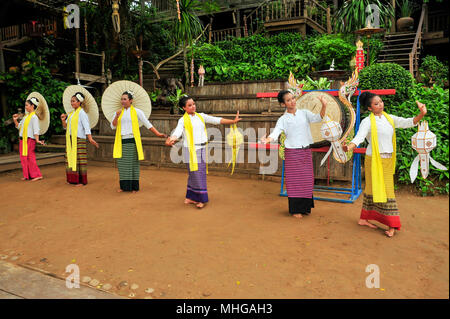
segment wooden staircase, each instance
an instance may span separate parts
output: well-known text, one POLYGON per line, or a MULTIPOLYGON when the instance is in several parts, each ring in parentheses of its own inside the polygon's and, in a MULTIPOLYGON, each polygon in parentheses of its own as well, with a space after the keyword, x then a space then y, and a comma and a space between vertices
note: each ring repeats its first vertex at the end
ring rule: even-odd
MULTIPOLYGON (((410 54, 413 48, 414 42, 416 36, 416 32, 404 32, 398 33, 386 34, 383 41, 384 45, 378 57, 378 63, 396 63, 400 65, 406 69, 406 70, 410 71, 410 54)), ((413 75, 417 77, 419 59, 421 47, 421 40, 417 47, 417 53, 413 59, 413 75)))
MULTIPOLYGON (((167 62, 158 69, 158 73, 161 79, 168 78, 181 77, 183 76, 184 68, 183 55, 181 54, 170 60, 167 62)), ((148 73, 143 75, 143 86, 146 90, 151 91, 153 90, 154 82, 157 78, 156 74, 154 72, 148 73)))
POLYGON ((424 21, 427 10, 427 5, 423 3, 418 26, 416 32, 409 32, 386 34, 383 41, 384 42, 384 46, 378 57, 378 63, 395 63, 399 64, 409 71, 412 76, 417 79, 419 76, 419 59, 422 46, 422 42, 424 21))

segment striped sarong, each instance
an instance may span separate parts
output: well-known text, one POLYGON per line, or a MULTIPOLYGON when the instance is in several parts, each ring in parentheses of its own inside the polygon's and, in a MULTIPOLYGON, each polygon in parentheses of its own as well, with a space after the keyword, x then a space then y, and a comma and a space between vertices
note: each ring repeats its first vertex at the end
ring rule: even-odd
POLYGON ((139 191, 140 164, 138 158, 137 150, 135 140, 133 137, 128 139, 122 139, 122 158, 117 158, 117 162, 119 173, 120 185, 120 189, 124 191, 139 191))
POLYGON ((88 181, 87 180, 87 146, 86 139, 78 138, 77 136, 77 160, 76 171, 74 171, 68 167, 67 152, 66 152, 65 156, 66 174, 67 182, 71 184, 81 184, 86 185, 88 181))
POLYGON ((285 176, 286 188, 288 196, 289 206, 289 214, 310 214, 311 210, 314 206, 313 194, 314 180, 312 156, 311 149, 293 149, 285 148, 285 176))
POLYGON ((363 202, 360 219, 375 220, 390 227, 400 230, 401 226, 399 213, 394 193, 393 166, 391 158, 381 158, 385 186, 387 198, 387 202, 383 203, 373 203, 372 180, 372 172, 371 170, 372 156, 365 156, 365 188, 363 196, 363 202))
POLYGON ((199 149, 196 151, 198 164, 198 171, 190 171, 189 162, 189 149, 185 146, 183 151, 184 161, 187 165, 187 167, 189 174, 187 186, 186 198, 192 200, 196 202, 204 203, 208 202, 208 197, 206 177, 206 149, 204 148, 199 149))
POLYGON ((22 156, 23 141, 21 136, 19 144, 20 159, 22 167, 23 173, 23 177, 27 180, 36 178, 42 176, 42 175, 36 161, 35 149, 36 145, 36 140, 33 138, 27 137, 28 156, 22 156))

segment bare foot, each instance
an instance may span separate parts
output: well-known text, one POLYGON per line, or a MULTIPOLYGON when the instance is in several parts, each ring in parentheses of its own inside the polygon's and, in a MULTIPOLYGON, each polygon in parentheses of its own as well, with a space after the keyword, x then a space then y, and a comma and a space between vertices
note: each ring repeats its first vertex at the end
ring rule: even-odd
POLYGON ((22 181, 29 180, 27 178, 22 177, 21 179, 22 181))
POLYGON ((187 199, 187 197, 184 201, 185 204, 197 204, 199 203, 190 199, 187 199))
POLYGON ((43 177, 41 176, 39 177, 33 178, 32 181, 37 181, 43 179, 43 177))
POLYGON ((138 192, 135 190, 133 190, 132 193, 135 194, 138 192))
POLYGON ((204 203, 200 203, 200 202, 196 204, 196 207, 200 209, 204 207, 204 203))
POLYGON ((372 224, 369 222, 367 221, 369 220, 361 219, 358 222, 358 224, 363 226, 367 226, 374 229, 379 228, 376 225, 372 224))
POLYGON ((83 184, 77 184, 74 186, 78 187, 83 186, 83 184))
POLYGON ((118 189, 117 192, 119 193, 124 191, 122 189, 118 189))
POLYGON ((389 237, 393 237, 395 232, 395 229, 393 228, 388 229, 390 230, 385 231, 385 234, 389 237))
POLYGON ((303 218, 302 214, 293 214, 292 216, 296 218, 303 218))

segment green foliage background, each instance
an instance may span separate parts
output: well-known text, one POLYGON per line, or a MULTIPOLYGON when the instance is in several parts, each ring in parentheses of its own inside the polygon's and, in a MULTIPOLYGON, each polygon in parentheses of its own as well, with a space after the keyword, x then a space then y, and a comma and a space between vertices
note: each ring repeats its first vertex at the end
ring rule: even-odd
POLYGON ((36 52, 32 50, 26 54, 24 61, 29 61, 30 63, 25 71, 19 72, 9 72, 0 74, 0 79, 6 82, 9 110, 8 116, 0 121, 0 132, 2 137, 6 137, 9 144, 18 142, 18 132, 14 125, 4 125, 4 121, 12 117, 12 114, 17 113, 17 109, 20 108, 25 112, 25 99, 31 92, 36 91, 42 94, 46 98, 50 113, 50 126, 47 133, 42 138, 47 141, 49 137, 54 134, 62 133, 63 129, 60 123, 60 114, 65 112, 62 103, 62 95, 66 87, 71 84, 56 79, 52 76, 44 58, 40 60, 36 52))
MULTIPOLYGON (((397 64, 386 63, 373 65, 362 70, 360 76, 360 89, 396 89, 396 94, 392 96, 382 96, 387 113, 407 118, 415 116, 420 112, 415 102, 417 100, 425 104, 428 111, 424 119, 429 123, 430 130, 437 136, 437 146, 430 154, 434 159, 449 168, 449 90, 436 85, 430 88, 416 82, 407 71, 397 64)), ((417 155, 411 146, 411 137, 418 129, 396 129, 397 143, 397 162, 396 177, 398 182, 402 184, 410 184, 409 170, 412 162, 417 155)), ((449 193, 449 172, 439 170, 430 165, 430 173, 426 181, 419 174, 415 184, 422 195, 428 195, 436 193, 449 193)), ((368 115, 367 111, 362 118, 368 115)))

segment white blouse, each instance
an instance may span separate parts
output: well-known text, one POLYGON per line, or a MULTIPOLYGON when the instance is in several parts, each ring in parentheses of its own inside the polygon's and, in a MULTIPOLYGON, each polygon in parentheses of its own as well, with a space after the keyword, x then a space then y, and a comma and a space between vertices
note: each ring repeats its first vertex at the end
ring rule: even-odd
MULTIPOLYGON (((90 135, 91 133, 89 119, 86 113, 83 109, 81 109, 79 115, 78 122, 78 126, 77 137, 80 138, 85 139, 86 135, 90 135)), ((71 136, 71 120, 75 112, 71 112, 73 113, 69 114, 66 120, 67 126, 68 131, 69 129, 69 133, 71 136)))
MULTIPOLYGON (((134 137, 132 129, 132 122, 130 112, 130 108, 126 109, 125 108, 121 119, 121 132, 122 138, 132 138, 134 137)), ((139 124, 141 125, 142 124, 148 129, 152 128, 153 126, 145 116, 144 112, 137 108, 135 108, 137 115, 139 124)), ((115 127, 112 122, 111 120, 111 127, 112 129, 116 129, 116 125, 115 127)))
MULTIPOLYGON (((195 115, 189 115, 192 123, 193 131, 194 142, 196 150, 205 146, 200 145, 207 142, 207 137, 205 134, 205 126, 202 121, 198 116, 194 114, 195 115)), ((182 116, 178 121, 177 127, 174 130, 171 135, 177 138, 183 137, 183 143, 184 147, 188 147, 188 144, 184 127, 184 119, 182 116)), ((216 117, 208 115, 204 113, 199 113, 202 117, 206 124, 207 123, 216 125, 220 124, 222 117, 216 117)))
MULTIPOLYGON (((377 128, 378 142, 379 150, 380 154, 389 154, 393 153, 393 145, 392 140, 394 129, 385 116, 375 116, 375 119, 377 128)), ((366 150, 366 155, 372 155, 371 134, 371 126, 370 115, 361 121, 359 129, 356 135, 351 142, 357 146, 362 143, 365 139, 369 142, 366 150)), ((410 128, 416 126, 413 122, 414 118, 404 118, 395 116, 388 114, 394 121, 395 128, 410 128)))
MULTIPOLYGON (((31 118, 28 127, 27 137, 35 139, 34 135, 39 135, 40 128, 39 127, 39 120, 36 114, 34 114, 31 118)), ((20 122, 18 127, 19 131, 19 136, 23 138, 23 127, 25 120, 29 115, 29 114, 25 116, 24 116, 20 122)))
POLYGON ((286 136, 285 144, 285 148, 303 148, 313 144, 313 140, 310 129, 310 123, 321 122, 322 119, 319 113, 315 114, 308 110, 304 109, 297 109, 295 115, 287 112, 278 119, 275 127, 269 137, 276 141, 281 133, 284 132, 286 136))

